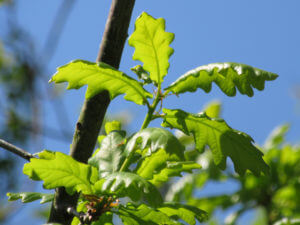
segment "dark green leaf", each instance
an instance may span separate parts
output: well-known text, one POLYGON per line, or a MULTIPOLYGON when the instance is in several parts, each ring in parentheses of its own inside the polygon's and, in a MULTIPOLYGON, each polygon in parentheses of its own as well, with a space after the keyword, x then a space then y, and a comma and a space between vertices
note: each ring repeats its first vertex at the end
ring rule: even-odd
POLYGON ((89 85, 88 86, 86 94, 86 98, 90 98, 95 95, 105 90, 109 91, 110 97, 112 99, 121 94, 125 94, 124 98, 127 100, 132 101, 140 105, 145 104, 147 98, 152 98, 152 94, 146 91, 139 82, 125 74, 102 62, 98 64, 82 60, 75 60, 66 65, 62 66, 57 69, 57 73, 53 76, 50 82, 60 83, 63 82, 69 82, 67 89, 78 89, 85 85, 89 85))
POLYGON ((179 129, 188 135, 193 134, 196 144, 197 149, 202 152, 207 144, 212 150, 214 161, 219 168, 224 169, 226 168, 226 159, 228 155, 234 163, 235 171, 240 174, 243 175, 247 169, 248 169, 258 176, 262 172, 266 174, 269 170, 268 165, 262 160, 263 153, 258 150, 253 144, 253 139, 248 135, 242 132, 235 130, 228 126, 224 120, 210 118, 205 114, 190 114, 180 110, 175 110, 163 109, 164 114, 165 114, 162 126, 179 129))
POLYGON ((253 88, 260 90, 264 90, 265 81, 269 81, 274 80, 279 76, 276 74, 252 67, 247 65, 236 63, 214 63, 203 66, 197 68, 188 72, 182 76, 169 86, 166 90, 172 91, 174 93, 178 94, 186 92, 195 92, 199 88, 203 89, 206 93, 210 92, 212 86, 212 82, 215 82, 226 95, 231 96, 236 96, 236 87, 241 94, 245 94, 249 96, 249 97, 253 96, 253 88))
POLYGON ((7 193, 8 199, 8 201, 15 201, 19 199, 21 199, 22 203, 27 203, 40 199, 42 200, 40 202, 41 204, 53 201, 54 197, 54 194, 48 194, 33 192, 22 192, 20 193, 7 193))

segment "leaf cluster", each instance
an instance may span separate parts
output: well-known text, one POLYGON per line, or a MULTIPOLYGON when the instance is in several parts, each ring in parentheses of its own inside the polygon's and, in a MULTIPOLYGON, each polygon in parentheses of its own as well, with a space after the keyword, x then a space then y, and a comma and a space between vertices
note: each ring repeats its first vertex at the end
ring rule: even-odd
MULTIPOLYGON (((62 153, 46 151, 41 152, 38 159, 33 159, 24 166, 23 172, 34 180, 42 180, 44 188, 49 189, 60 187, 65 187, 69 195, 79 191, 80 195, 77 211, 85 214, 84 218, 75 218, 72 224, 86 223, 91 224, 112 224, 112 214, 117 216, 126 224, 183 224, 183 221, 192 225, 207 219, 207 213, 200 207, 190 204, 182 204, 175 197, 169 202, 165 202, 158 189, 164 185, 173 177, 180 177, 185 173, 192 173, 202 167, 193 155, 202 154, 208 146, 212 152, 213 160, 216 166, 211 166, 213 173, 206 177, 202 176, 203 182, 211 176, 217 178, 222 176, 217 167, 223 170, 226 168, 226 158, 230 157, 234 164, 235 171, 243 176, 248 169, 256 176, 268 173, 268 167, 262 158, 263 154, 258 149, 249 135, 231 128, 225 121, 217 117, 218 107, 213 107, 205 113, 196 114, 185 112, 179 109, 167 109, 162 107, 162 101, 171 93, 180 94, 187 92, 193 92, 200 88, 207 92, 211 90, 212 83, 216 83, 226 95, 233 96, 238 91, 249 96, 253 96, 253 88, 263 91, 265 81, 274 80, 278 75, 242 64, 234 63, 219 63, 200 67, 185 74, 167 87, 163 88, 163 81, 168 72, 170 55, 174 52, 170 45, 174 38, 174 34, 165 31, 165 20, 161 18, 156 19, 146 13, 142 13, 135 23, 135 30, 128 40, 129 45, 135 48, 133 59, 141 61, 144 65, 138 65, 131 70, 138 76, 139 81, 120 71, 102 62, 98 64, 82 60, 75 60, 57 69, 57 73, 49 81, 57 83, 68 82, 68 89, 78 89, 87 84, 86 98, 90 98, 104 90, 109 92, 111 100, 123 93, 125 100, 131 101, 139 105, 146 105, 148 110, 140 130, 128 136, 117 121, 105 124, 106 135, 99 137, 100 146, 86 164, 81 163, 62 153), (165 128, 153 127, 148 127, 151 121, 159 118, 163 120, 162 127, 174 128, 188 135, 192 135, 197 151, 188 152, 180 140, 172 133, 165 128), (155 91, 152 95, 147 89, 149 84, 154 85, 155 91), (160 102, 161 107, 157 110, 160 102)), ((27 193, 10 194, 10 201, 20 198, 25 202, 45 197, 43 195, 27 193)), ((196 180, 193 175, 183 175, 183 185, 184 189, 191 184, 189 179, 196 180)))

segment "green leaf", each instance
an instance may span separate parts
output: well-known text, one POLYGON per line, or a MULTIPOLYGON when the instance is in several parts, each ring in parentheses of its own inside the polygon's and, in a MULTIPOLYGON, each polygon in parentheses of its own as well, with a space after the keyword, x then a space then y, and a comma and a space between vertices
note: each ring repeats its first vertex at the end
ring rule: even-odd
POLYGON ((126 225, 177 225, 182 223, 180 223, 175 221, 170 218, 165 214, 156 209, 150 207, 144 204, 139 205, 139 206, 129 203, 125 206, 121 206, 118 211, 117 213, 122 220, 122 222, 126 225))
POLYGON ((159 85, 163 82, 164 76, 168 73, 169 63, 168 61, 170 56, 173 54, 173 49, 169 46, 174 38, 174 33, 165 32, 165 21, 163 18, 155 19, 151 16, 144 12, 143 12, 135 22, 135 30, 128 40, 129 45, 134 47, 135 51, 133 57, 134 60, 138 60, 144 63, 143 68, 150 73, 150 79, 159 85))
POLYGON ((157 185, 163 182, 164 182, 168 181, 170 177, 181 176, 179 177, 183 176, 180 174, 183 172, 190 173, 194 172, 191 170, 195 169, 199 169, 202 167, 199 164, 192 161, 185 161, 183 162, 167 162, 165 167, 162 169, 153 174, 153 178, 150 180, 149 181, 154 184, 157 185))
POLYGON ((125 150, 127 156, 132 151, 137 148, 143 150, 147 148, 148 148, 148 153, 149 155, 159 149, 163 149, 167 152, 170 153, 174 153, 178 155, 181 159, 184 159, 183 150, 184 152, 184 147, 174 135, 170 132, 164 129, 160 128, 147 128, 138 132, 134 135, 132 137, 128 142, 125 150))
POLYGON ((111 101, 117 96, 123 94, 125 94, 124 98, 127 100, 132 101, 140 105, 145 104, 148 98, 152 98, 152 95, 143 88, 138 81, 119 71, 105 63, 101 62, 98 64, 82 60, 75 60, 66 65, 62 66, 57 69, 57 73, 53 75, 53 76, 49 82, 61 83, 62 82, 69 82, 67 89, 78 89, 85 85, 89 85, 88 86, 86 94, 86 98, 90 98, 99 93, 105 90, 109 92, 111 101))
POLYGON ((8 199, 8 201, 15 201, 19 199, 21 199, 22 203, 27 203, 40 199, 42 200, 40 202, 41 204, 53 201, 54 197, 54 194, 48 194, 33 192, 22 192, 20 193, 7 193, 8 199))
POLYGON ((108 174, 113 172, 117 172, 120 168, 125 158, 124 153, 124 147, 125 137, 126 133, 123 131, 111 131, 102 141, 101 143, 100 150, 92 157, 88 160, 88 164, 92 165, 92 166, 97 168, 99 172, 99 177, 104 177, 108 174))
POLYGON ((98 221, 92 223, 92 225, 113 225, 113 213, 109 212, 108 212, 101 214, 101 215, 98 221))
POLYGON ((205 221, 208 220, 208 216, 206 212, 196 207, 188 205, 177 203, 171 202, 169 203, 164 203, 163 206, 157 209, 170 217, 177 220, 177 219, 181 219, 188 223, 190 225, 196 225, 196 221, 197 219, 200 223, 205 221))
POLYGON ((215 164, 220 168, 224 170, 226 167, 226 159, 228 155, 231 158, 234 164, 235 171, 241 175, 243 175, 248 168, 251 171, 256 175, 260 175, 262 172, 266 174, 270 171, 266 163, 262 160, 263 153, 258 150, 253 144, 253 139, 248 135, 242 132, 235 130, 228 126, 224 120, 218 119, 213 119, 209 117, 204 113, 200 114, 190 114, 180 110, 175 110, 163 109, 164 114, 164 120, 162 126, 179 129, 188 135, 193 134, 197 149, 202 152, 207 144, 212 151, 215 164))
POLYGON ((159 150, 144 158, 141 162, 137 167, 136 172, 138 174, 142 177, 148 180, 155 185, 159 185, 163 182, 166 182, 170 177, 177 176, 181 176, 181 172, 192 172, 193 169, 198 169, 202 167, 198 164, 190 161, 179 161, 184 160, 182 156, 177 154, 173 152, 168 152, 163 149, 159 149, 159 150))
POLYGON ((202 66, 190 71, 183 75, 170 85, 166 90, 172 91, 173 93, 178 94, 186 92, 195 92, 199 88, 203 89, 206 93, 210 92, 212 86, 212 82, 215 82, 226 95, 231 96, 236 96, 236 87, 241 94, 245 94, 249 96, 249 97, 253 96, 253 87, 260 91, 264 89, 265 81, 269 81, 274 80, 279 76, 276 74, 252 67, 247 65, 236 63, 215 63, 202 66))
POLYGON ((114 194, 120 197, 130 197, 133 201, 137 201, 144 197, 145 197, 149 204, 155 207, 162 203, 162 198, 159 192, 155 186, 143 178, 136 174, 128 172, 116 172, 108 175, 103 179, 99 181, 95 184, 95 188, 96 192, 114 194))
POLYGON ((222 107, 222 105, 220 101, 212 101, 210 102, 205 106, 203 111, 207 114, 206 115, 212 118, 219 118, 221 113, 222 107))
POLYGON ((117 131, 121 130, 121 123, 118 121, 112 121, 110 122, 106 122, 105 125, 105 130, 106 134, 108 134, 112 131, 117 131))
POLYGON ((77 191, 86 194, 93 194, 92 186, 98 179, 98 173, 96 168, 77 161, 70 156, 59 152, 55 152, 55 158, 49 159, 38 159, 32 158, 29 163, 24 164, 23 173, 27 175, 34 180, 44 180, 44 188, 49 189, 57 188, 62 186, 66 188, 68 193, 72 194, 77 191))

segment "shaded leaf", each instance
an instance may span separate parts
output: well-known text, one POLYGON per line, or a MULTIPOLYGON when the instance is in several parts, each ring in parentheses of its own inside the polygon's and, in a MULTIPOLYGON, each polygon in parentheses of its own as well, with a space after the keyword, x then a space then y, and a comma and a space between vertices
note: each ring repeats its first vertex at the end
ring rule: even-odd
POLYGON ((53 201, 54 197, 54 194, 48 194, 33 192, 22 192, 20 193, 7 193, 8 199, 8 201, 15 201, 19 199, 21 199, 22 203, 27 203, 40 199, 42 200, 40 202, 41 204, 53 201))
POLYGON ((137 206, 130 203, 129 203, 125 206, 121 206, 118 211, 117 213, 120 218, 121 218, 124 225, 163 225, 161 224, 168 225, 178 225, 182 223, 180 223, 171 219, 170 217, 156 209, 150 207, 144 204, 137 206))
POLYGON ((125 158, 124 153, 124 147, 125 137, 126 133, 123 131, 111 131, 102 141, 100 146, 100 150, 98 150, 96 154, 88 160, 88 164, 89 164, 97 168, 99 172, 99 177, 104 177, 108 174, 113 172, 117 172, 120 168, 125 158))
POLYGON ((138 65, 130 69, 138 76, 138 79, 143 80, 144 85, 145 84, 149 84, 152 83, 152 79, 151 81, 150 76, 148 72, 144 70, 142 66, 138 65))
POLYGON ((152 81, 159 85, 163 82, 163 77, 167 74, 169 66, 169 58, 173 53, 173 49, 169 46, 174 38, 174 34, 172 33, 165 32, 165 21, 163 18, 155 19, 151 16, 144 12, 143 12, 135 22, 135 30, 128 40, 129 45, 134 47, 135 51, 133 57, 134 60, 139 60, 144 63, 143 68, 150 73, 150 77, 152 81))
POLYGON ((95 190, 101 193, 112 193, 120 197, 128 197, 135 201, 141 200, 144 196, 149 204, 155 207, 162 203, 162 198, 159 192, 155 186, 143 178, 136 174, 128 172, 116 172, 114 173, 108 174, 105 178, 99 181, 95 185, 95 190))
POLYGON ((109 92, 111 101, 117 96, 125 93, 124 99, 135 102, 137 104, 141 105, 146 103, 146 98, 152 98, 152 95, 143 88, 138 81, 119 71, 105 63, 101 62, 98 64, 82 60, 76 60, 58 68, 56 74, 54 74, 50 81, 51 82, 59 83, 64 82, 69 82, 67 89, 78 89, 85 85, 89 85, 88 86, 86 94, 86 98, 90 98, 95 95, 105 90, 109 92))
POLYGON ((162 126, 179 129, 188 135, 193 134, 197 149, 202 152, 207 144, 211 148, 213 155, 215 164, 220 168, 224 170, 226 167, 226 159, 228 155, 231 158, 234 164, 235 171, 241 175, 243 175, 248 168, 251 171, 256 175, 260 175, 261 172, 268 173, 268 165, 262 160, 263 153, 258 150, 253 144, 253 139, 248 135, 242 132, 235 130, 228 126, 224 120, 218 119, 213 119, 207 116, 205 113, 201 114, 190 114, 180 110, 175 110, 163 109, 164 114, 164 120, 162 126))
POLYGON ((226 95, 231 96, 236 96, 236 87, 241 94, 245 94, 250 97, 254 95, 253 89, 262 90, 264 89, 265 81, 269 81, 274 80, 279 76, 275 74, 243 64, 235 63, 226 62, 228 63, 215 63, 202 66, 190 71, 183 75, 170 85, 166 90, 172 91, 174 93, 178 94, 186 92, 195 92, 199 88, 203 89, 206 93, 210 92, 212 86, 212 82, 215 82, 226 95))
POLYGON ((200 223, 205 221, 208 220, 208 216, 206 212, 194 206, 187 205, 179 203, 171 202, 169 203, 164 203, 163 206, 158 208, 158 210, 169 216, 169 217, 178 220, 176 219, 181 219, 188 223, 190 225, 195 225, 197 219, 200 223))
POLYGON ((98 173, 96 168, 79 162, 75 160, 70 156, 59 152, 55 152, 55 158, 49 159, 40 159, 32 158, 29 163, 24 164, 23 173, 27 175, 34 180, 44 180, 44 188, 49 189, 60 187, 65 187, 68 193, 72 194, 77 191, 85 194, 89 194, 93 193, 92 187, 91 185, 97 181, 98 177, 98 173))

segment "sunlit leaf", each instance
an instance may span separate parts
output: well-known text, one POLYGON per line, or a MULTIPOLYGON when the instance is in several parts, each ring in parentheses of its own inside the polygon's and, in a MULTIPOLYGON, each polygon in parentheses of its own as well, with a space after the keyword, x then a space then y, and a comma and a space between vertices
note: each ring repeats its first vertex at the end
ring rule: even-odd
POLYGON ((162 198, 159 192, 155 186, 140 176, 136 174, 129 172, 117 172, 106 175, 106 177, 99 181, 95 185, 95 190, 100 193, 112 193, 120 197, 128 197, 135 201, 141 200, 144 196, 148 203, 152 206, 156 207, 162 203, 162 198))
POLYGON ((181 155, 177 155, 176 152, 168 152, 164 149, 160 149, 155 152, 144 158, 141 163, 137 167, 136 173, 148 180, 153 184, 158 185, 163 182, 166 182, 170 177, 177 176, 181 176, 181 172, 192 172, 193 169, 198 169, 202 167, 195 162, 181 161, 185 159, 181 155))
POLYGON ((96 168, 79 162, 75 160, 70 156, 59 152, 55 152, 55 158, 49 159, 40 159, 32 158, 29 163, 24 164, 23 173, 27 175, 34 180, 44 180, 44 188, 49 189, 60 187, 65 187, 70 194, 76 192, 81 192, 85 194, 89 194, 93 193, 92 184, 96 182, 98 178, 98 173, 96 168))
POLYGON ((167 74, 169 66, 169 58, 173 53, 173 49, 168 45, 173 41, 174 37, 174 33, 165 32, 165 21, 163 18, 155 19, 151 16, 144 12, 140 16, 135 23, 135 30, 128 40, 129 45, 134 47, 135 51, 133 57, 134 60, 139 60, 144 63, 143 68, 150 73, 150 79, 157 84, 161 84, 165 75, 167 74))
POLYGON ((188 135, 193 134, 196 143, 196 147, 199 151, 203 151, 205 146, 208 145, 212 151, 215 163, 219 168, 224 169, 226 168, 226 159, 228 155, 231 158, 234 164, 235 171, 240 174, 243 175, 247 169, 248 169, 258 176, 262 172, 266 174, 269 170, 267 164, 262 160, 263 153, 258 150, 253 144, 252 138, 248 135, 242 132, 235 130, 228 126, 224 120, 218 119, 213 119, 207 116, 205 113, 201 114, 193 114, 187 113, 181 110, 175 110, 163 109, 164 115, 164 120, 162 126, 179 129, 188 135))
POLYGON ((263 90, 265 85, 265 81, 269 81, 274 80, 279 76, 276 74, 252 67, 247 65, 236 63, 226 63, 215 63, 202 66, 190 71, 183 75, 170 85, 166 90, 172 91, 174 93, 178 94, 186 92, 195 92, 199 88, 203 89, 206 93, 210 92, 212 86, 212 82, 216 83, 225 94, 229 96, 236 96, 236 87, 241 94, 247 95, 250 97, 254 95, 253 88, 255 88, 258 90, 263 90))
POLYGON ((212 101, 210 102, 206 105, 205 106, 203 110, 206 114, 207 116, 212 118, 216 118, 220 117, 222 104, 221 103, 220 101, 212 101))
POLYGON ((124 154, 124 147, 125 137, 126 133, 123 131, 111 131, 102 141, 100 146, 100 150, 98 150, 96 154, 88 160, 88 163, 93 166, 97 168, 98 168, 99 173, 99 177, 104 177, 108 174, 113 172, 117 172, 120 168, 122 163, 123 162, 125 157, 124 154))
POLYGON ((117 131, 121 130, 121 123, 118 121, 112 121, 110 122, 106 122, 105 125, 105 130, 106 134, 108 134, 112 131, 117 131))
POLYGON ((20 193, 7 193, 8 199, 8 201, 15 201, 19 199, 21 199, 22 203, 28 203, 37 200, 41 199, 40 203, 42 204, 45 203, 53 201, 54 197, 54 194, 48 194, 33 192, 22 192, 20 193))
POLYGON ((183 155, 184 147, 172 133, 164 129, 160 128, 146 128, 136 133, 128 142, 126 146, 126 153, 127 155, 133 150, 137 148, 143 150, 147 148, 148 148, 148 154, 152 154, 151 153, 156 151, 159 149, 165 149, 166 152, 171 153, 177 154, 179 157, 183 159, 184 157, 183 155))
POLYGON ((139 82, 125 74, 106 64, 102 62, 98 64, 82 60, 76 60, 58 68, 56 74, 54 74, 50 81, 56 83, 67 82, 69 83, 67 89, 78 89, 85 85, 89 85, 88 86, 86 94, 86 98, 89 98, 105 90, 109 91, 110 97, 112 99, 121 94, 125 94, 124 99, 135 102, 137 104, 141 105, 146 103, 146 98, 152 98, 152 94, 146 91, 139 82))

